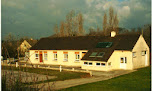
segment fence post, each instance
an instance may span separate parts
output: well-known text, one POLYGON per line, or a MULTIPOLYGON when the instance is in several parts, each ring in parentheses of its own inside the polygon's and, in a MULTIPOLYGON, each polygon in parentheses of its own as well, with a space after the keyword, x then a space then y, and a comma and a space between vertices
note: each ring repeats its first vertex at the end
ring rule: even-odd
POLYGON ((62 66, 60 64, 60 73, 62 70, 62 66))
POLYGON ((89 71, 87 68, 86 71, 89 71))
POLYGON ((72 68, 72 71, 74 71, 74 68, 72 68))
POLYGON ((4 63, 3 56, 1 56, 1 64, 3 64, 4 63))
POLYGON ((3 60, 2 59, 1 64, 4 64, 3 60))
POLYGON ((16 62, 16 67, 18 67, 18 62, 16 62))
POLYGON ((7 65, 9 62, 9 58, 7 58, 7 65))
POLYGON ((92 71, 90 71, 90 76, 92 76, 92 71))

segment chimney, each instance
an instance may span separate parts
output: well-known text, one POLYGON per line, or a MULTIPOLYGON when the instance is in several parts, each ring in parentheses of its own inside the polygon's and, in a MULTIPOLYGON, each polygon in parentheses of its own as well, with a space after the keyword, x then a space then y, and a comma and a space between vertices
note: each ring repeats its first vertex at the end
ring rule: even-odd
POLYGON ((111 37, 115 37, 116 33, 115 31, 111 31, 111 37))

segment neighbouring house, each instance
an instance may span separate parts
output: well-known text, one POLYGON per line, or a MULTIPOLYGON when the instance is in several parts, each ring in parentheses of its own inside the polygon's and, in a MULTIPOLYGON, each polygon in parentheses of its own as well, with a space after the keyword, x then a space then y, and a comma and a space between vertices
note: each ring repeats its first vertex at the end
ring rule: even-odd
POLYGON ((19 47, 17 48, 20 52, 21 55, 23 55, 27 54, 29 50, 37 41, 38 40, 29 39, 31 40, 23 40, 23 42, 21 42, 19 47))
POLYGON ((111 32, 111 36, 88 36, 68 37, 58 37, 54 38, 50 37, 42 38, 33 46, 31 47, 30 52, 30 59, 31 63, 36 64, 41 64, 58 65, 71 66, 76 67, 74 66, 81 67, 82 69, 91 70, 108 71, 118 69, 123 69, 130 70, 143 67, 148 66, 150 61, 149 56, 149 48, 144 39, 142 35, 137 34, 133 34, 125 35, 127 34, 116 35, 116 33, 115 32, 111 32))

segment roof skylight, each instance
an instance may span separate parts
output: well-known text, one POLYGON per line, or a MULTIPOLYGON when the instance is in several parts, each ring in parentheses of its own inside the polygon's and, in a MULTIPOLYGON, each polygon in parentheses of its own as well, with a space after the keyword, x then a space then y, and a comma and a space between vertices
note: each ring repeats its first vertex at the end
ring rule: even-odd
POLYGON ((103 57, 105 53, 106 52, 92 52, 92 54, 88 57, 103 57))
POLYGON ((99 57, 104 57, 102 56, 106 53, 102 52, 98 52, 100 53, 96 56, 99 57))
POLYGON ((97 54, 97 52, 92 52, 92 54, 88 57, 95 57, 97 54))

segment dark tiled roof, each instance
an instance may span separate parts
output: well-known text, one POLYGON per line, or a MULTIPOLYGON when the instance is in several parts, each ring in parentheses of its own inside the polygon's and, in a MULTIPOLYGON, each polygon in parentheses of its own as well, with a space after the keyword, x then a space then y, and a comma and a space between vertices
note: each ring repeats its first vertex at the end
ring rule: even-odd
POLYGON ((119 40, 118 39, 118 44, 115 49, 118 50, 132 50, 140 35, 136 34, 137 35, 123 35, 117 36, 119 40))
MULTIPOLYGON (((115 37, 114 37, 112 41, 108 41, 111 42, 113 42, 113 45, 111 47, 107 48, 94 48, 90 50, 86 53, 82 59, 83 60, 98 61, 103 61, 107 62, 109 58, 112 54, 114 50, 127 50, 131 51, 133 48, 139 37, 139 35, 119 35, 115 37), (97 53, 102 52, 104 52, 105 53, 103 57, 88 57, 90 56, 92 52, 99 52, 97 53)), ((107 40, 109 40, 108 38, 107 40)))
POLYGON ((107 61, 115 49, 116 50, 132 50, 135 44, 139 37, 139 35, 118 35, 114 37, 113 38, 108 36, 87 36, 71 37, 62 37, 52 38, 48 37, 46 38, 42 38, 29 50, 89 50, 86 54, 82 59, 82 60, 86 60, 103 61, 107 61), (108 48, 95 48, 98 42, 113 42, 112 46, 108 48), (100 58, 98 57, 89 57, 90 54, 95 51, 98 52, 105 52, 104 56, 100 58))
POLYGON ((96 45, 96 43, 98 43, 100 39, 104 39, 106 37, 102 37, 88 36, 81 36, 79 37, 66 37, 50 38, 45 38, 39 39, 41 40, 37 42, 31 49, 32 50, 88 50, 95 47, 96 45))
POLYGON ((26 40, 32 47, 35 43, 36 45, 37 40, 26 40))

